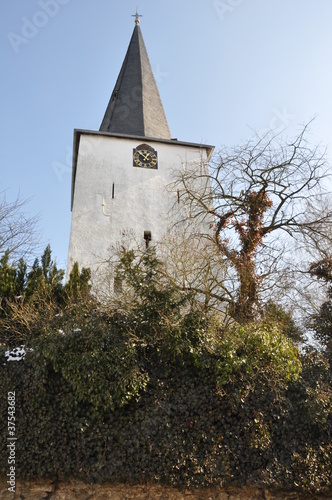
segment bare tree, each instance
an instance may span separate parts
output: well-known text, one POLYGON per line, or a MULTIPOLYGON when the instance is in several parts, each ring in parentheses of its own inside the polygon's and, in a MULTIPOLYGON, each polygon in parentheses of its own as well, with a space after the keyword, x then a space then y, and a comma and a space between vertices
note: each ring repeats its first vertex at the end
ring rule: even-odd
POLYGON ((226 314, 225 308, 220 300, 220 296, 225 296, 230 299, 234 291, 232 288, 233 283, 229 281, 227 263, 211 240, 208 239, 197 231, 194 231, 191 222, 167 233, 158 246, 158 254, 163 264, 161 271, 173 285, 181 289, 190 292, 195 301, 197 298, 206 311, 213 309, 226 314))
POLYGON ((5 191, 0 194, 0 254, 4 254, 7 250, 11 258, 23 257, 33 252, 38 242, 38 237, 36 227, 38 221, 38 217, 29 215, 26 211, 26 206, 29 200, 23 200, 19 194, 14 201, 7 201, 5 191))
POLYGON ((315 240, 328 237, 325 228, 332 223, 332 209, 319 210, 319 204, 322 197, 327 191, 328 168, 324 152, 317 146, 312 148, 306 140, 309 125, 305 125, 293 141, 282 141, 279 136, 270 133, 230 150, 226 148, 220 151, 214 158, 209 170, 205 174, 204 169, 186 170, 181 173, 177 184, 182 190, 184 202, 190 207, 190 214, 193 219, 204 220, 212 217, 211 234, 206 236, 212 239, 222 257, 228 262, 232 279, 236 284, 235 291, 230 297, 225 293, 219 298, 229 304, 229 312, 234 319, 241 322, 251 321, 260 311, 260 300, 265 291, 284 287, 285 272, 294 271, 298 264, 292 243, 301 241, 305 238, 315 240), (308 212, 308 202, 313 209, 308 212))

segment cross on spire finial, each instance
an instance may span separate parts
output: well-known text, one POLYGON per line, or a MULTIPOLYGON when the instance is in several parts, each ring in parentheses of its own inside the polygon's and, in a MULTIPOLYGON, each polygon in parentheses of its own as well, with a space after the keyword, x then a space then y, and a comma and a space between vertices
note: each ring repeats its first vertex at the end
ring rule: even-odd
POLYGON ((137 6, 136 13, 135 15, 132 15, 132 17, 135 17, 135 24, 138 25, 140 24, 140 18, 144 16, 138 14, 138 8, 137 6))

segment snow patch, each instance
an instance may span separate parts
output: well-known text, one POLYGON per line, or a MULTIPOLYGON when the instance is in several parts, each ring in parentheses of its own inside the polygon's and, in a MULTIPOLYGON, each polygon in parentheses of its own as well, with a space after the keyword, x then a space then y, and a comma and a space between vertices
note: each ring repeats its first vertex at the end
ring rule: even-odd
POLYGON ((26 349, 24 345, 21 345, 21 346, 5 352, 5 355, 7 362, 12 361, 19 361, 24 360, 26 353, 26 351, 32 351, 32 349, 26 349))

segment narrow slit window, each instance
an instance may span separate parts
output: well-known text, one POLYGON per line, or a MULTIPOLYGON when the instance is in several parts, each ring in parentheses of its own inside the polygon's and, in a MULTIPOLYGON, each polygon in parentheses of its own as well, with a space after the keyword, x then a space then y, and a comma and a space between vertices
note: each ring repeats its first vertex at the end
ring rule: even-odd
POLYGON ((121 294, 123 292, 122 279, 118 277, 115 277, 114 280, 114 286, 113 284, 114 289, 114 293, 119 294, 121 294))
POLYGON ((181 191, 177 190, 177 202, 180 203, 180 192, 181 191))
POLYGON ((144 239, 146 243, 146 248, 150 247, 149 246, 149 244, 152 239, 151 231, 144 231, 144 239))
POLYGON ((115 195, 115 185, 113 182, 112 187, 112 199, 114 199, 115 195))

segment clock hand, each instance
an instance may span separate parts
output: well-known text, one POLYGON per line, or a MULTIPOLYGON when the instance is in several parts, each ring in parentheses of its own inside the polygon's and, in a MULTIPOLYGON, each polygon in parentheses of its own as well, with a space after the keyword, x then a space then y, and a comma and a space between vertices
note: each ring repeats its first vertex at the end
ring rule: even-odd
POLYGON ((148 152, 144 154, 142 153, 141 153, 145 161, 149 161, 151 157, 151 153, 149 152, 148 152))
POLYGON ((146 162, 146 155, 141 151, 139 151, 139 153, 143 158, 146 162))

